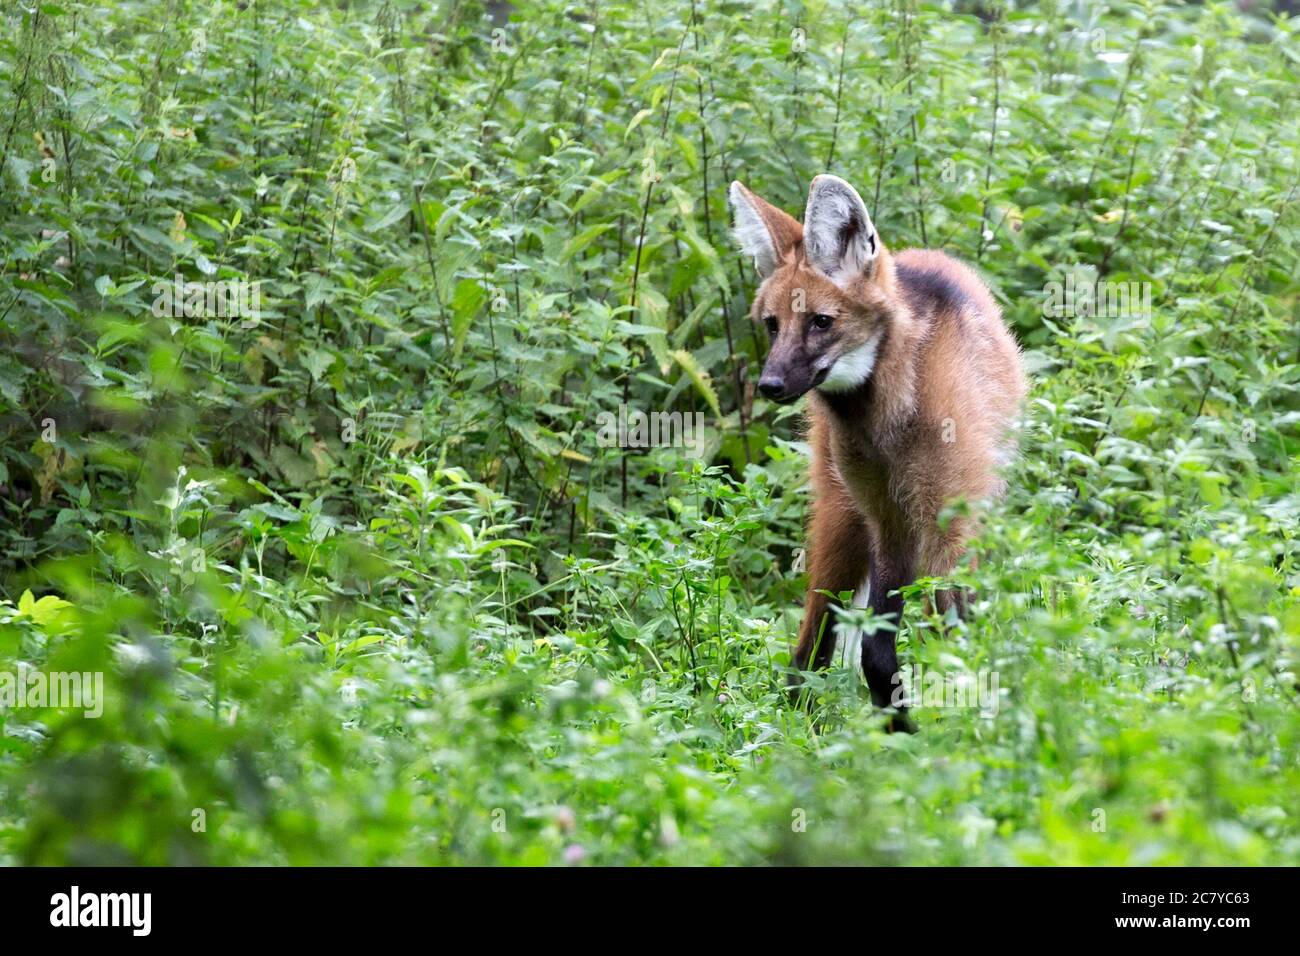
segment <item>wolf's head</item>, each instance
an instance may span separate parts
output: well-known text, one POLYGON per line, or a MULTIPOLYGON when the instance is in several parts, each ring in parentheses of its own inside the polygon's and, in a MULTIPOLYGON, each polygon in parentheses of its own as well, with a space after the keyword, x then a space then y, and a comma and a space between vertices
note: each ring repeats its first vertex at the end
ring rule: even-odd
POLYGON ((762 395, 776 402, 790 403, 814 387, 824 392, 849 392, 862 386, 871 375, 896 306, 889 259, 859 194, 850 184, 832 175, 819 175, 811 183, 803 224, 734 181, 730 188, 735 237, 745 255, 751 257, 762 282, 753 299, 752 317, 766 326, 772 344, 758 385, 762 395))

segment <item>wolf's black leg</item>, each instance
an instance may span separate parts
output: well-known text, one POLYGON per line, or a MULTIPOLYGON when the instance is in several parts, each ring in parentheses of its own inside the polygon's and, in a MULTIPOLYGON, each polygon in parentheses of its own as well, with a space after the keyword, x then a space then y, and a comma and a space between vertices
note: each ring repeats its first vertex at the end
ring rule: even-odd
MULTIPOLYGON (((906 714, 907 702, 899 671, 896 649, 897 630, 881 629, 870 635, 864 634, 862 644, 862 665, 874 705, 883 708, 893 708, 896 712, 890 723, 890 729, 908 731, 912 729, 906 714)), ((896 629, 901 627, 903 597, 895 590, 899 585, 893 575, 872 573, 869 603, 875 617, 889 618, 896 629)))

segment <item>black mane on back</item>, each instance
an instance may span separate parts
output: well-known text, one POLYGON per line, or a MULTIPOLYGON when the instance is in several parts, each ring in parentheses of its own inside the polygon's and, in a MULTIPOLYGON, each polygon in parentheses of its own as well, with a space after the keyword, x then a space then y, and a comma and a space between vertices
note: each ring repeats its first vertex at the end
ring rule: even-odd
POLYGON ((914 312, 921 315, 933 315, 943 311, 958 313, 974 304, 965 290, 956 282, 939 270, 896 263, 895 272, 903 294, 913 305, 914 312))

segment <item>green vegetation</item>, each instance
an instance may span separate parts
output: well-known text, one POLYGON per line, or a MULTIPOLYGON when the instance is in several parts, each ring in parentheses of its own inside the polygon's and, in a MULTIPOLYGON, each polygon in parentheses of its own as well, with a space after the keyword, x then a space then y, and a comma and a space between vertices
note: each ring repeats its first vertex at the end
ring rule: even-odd
POLYGON ((0 709, 0 861, 10 863, 575 863, 1256 864, 1300 860, 1300 562, 1296 459, 1300 433, 1297 196, 1300 42, 1296 22, 1222 3, 775 2, 525 3, 504 23, 504 4, 13 0, 0 10, 0 669, 104 673, 104 715, 48 706, 0 709), (806 501, 799 412, 753 399, 765 336, 746 316, 754 276, 729 243, 725 187, 735 177, 795 213, 822 170, 857 184, 887 245, 945 247, 987 274, 1024 349, 1034 383, 1008 493, 980 539, 972 616, 949 631, 910 602, 900 659, 935 675, 998 675, 997 709, 918 707, 916 735, 890 735, 845 666, 811 679, 812 711, 791 708, 782 689, 805 584, 796 565, 806 501), (704 413, 704 451, 603 447, 597 421, 620 407, 704 413), (1045 290, 1077 269, 1109 283, 1151 283, 1151 313, 1044 315, 1045 290), (181 282, 260 281, 258 317, 158 307, 179 273, 181 282))

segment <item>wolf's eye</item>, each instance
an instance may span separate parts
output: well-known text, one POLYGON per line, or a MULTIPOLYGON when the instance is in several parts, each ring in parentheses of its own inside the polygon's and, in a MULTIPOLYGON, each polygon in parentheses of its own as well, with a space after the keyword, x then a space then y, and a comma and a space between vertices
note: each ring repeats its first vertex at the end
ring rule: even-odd
POLYGON ((771 337, 776 337, 779 327, 778 319, 774 315, 769 315, 764 319, 768 333, 771 337))
POLYGON ((811 323, 814 328, 821 331, 829 329, 833 322, 833 317, 825 314, 814 314, 811 318, 811 323))

